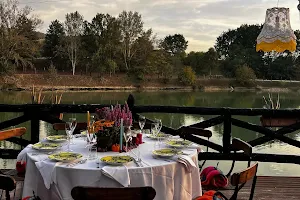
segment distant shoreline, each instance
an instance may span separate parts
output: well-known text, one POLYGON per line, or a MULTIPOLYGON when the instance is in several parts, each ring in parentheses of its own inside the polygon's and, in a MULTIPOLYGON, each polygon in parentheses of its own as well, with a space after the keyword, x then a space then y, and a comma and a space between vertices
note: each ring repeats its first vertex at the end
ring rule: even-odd
POLYGON ((257 80, 255 86, 251 87, 243 87, 236 83, 234 79, 229 79, 225 78, 219 79, 204 79, 198 78, 194 86, 184 86, 175 78, 164 84, 162 80, 156 77, 147 77, 141 81, 135 81, 131 79, 126 75, 120 74, 111 77, 107 76, 102 78, 82 75, 58 75, 56 80, 48 81, 47 75, 39 74, 17 74, 13 76, 0 77, 0 91, 32 91, 32 88, 41 89, 44 91, 50 91, 54 90, 59 91, 202 91, 206 92, 225 91, 231 92, 238 91, 251 91, 274 92, 297 92, 300 88, 300 82, 290 81, 281 81, 257 80))
MULTIPOLYGON (((130 86, 110 87, 107 86, 103 87, 87 87, 59 86, 50 87, 46 86, 38 86, 37 84, 36 88, 43 88, 43 91, 65 91, 69 92, 76 91, 188 91, 192 92, 193 91, 214 92, 221 91, 226 92, 241 92, 246 91, 259 92, 257 91, 266 92, 290 92, 295 91, 294 89, 284 88, 257 88, 237 87, 232 90, 231 88, 219 87, 210 87, 212 86, 203 87, 200 89, 194 89, 191 87, 142 87, 144 88, 130 86)), ((1 89, 1 91, 32 91, 32 87, 20 87, 16 88, 9 88, 1 89)))

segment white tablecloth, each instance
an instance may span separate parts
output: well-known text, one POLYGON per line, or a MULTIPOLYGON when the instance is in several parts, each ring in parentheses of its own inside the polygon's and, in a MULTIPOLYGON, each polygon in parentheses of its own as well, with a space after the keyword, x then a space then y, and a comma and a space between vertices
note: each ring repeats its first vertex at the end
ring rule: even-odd
MULTIPOLYGON (((143 162, 144 161, 151 166, 138 167, 134 164, 128 166, 128 170, 130 179, 130 187, 152 186, 156 191, 156 195, 155 200, 190 200, 202 194, 201 184, 199 176, 199 168, 195 169, 191 174, 187 172, 183 164, 176 162, 169 162, 159 159, 154 159, 151 152, 154 148, 154 141, 144 138, 145 143, 139 146, 143 162)), ((47 155, 33 155, 27 148, 27 160, 26 173, 23 191, 23 197, 30 196, 35 192, 42 200, 53 200, 57 199, 72 200, 71 191, 73 187, 78 186, 105 187, 122 187, 122 185, 116 181, 104 175, 100 170, 105 165, 100 162, 100 168, 97 168, 98 165, 95 160, 88 160, 86 163, 77 165, 71 168, 64 165, 56 165, 52 173, 52 177, 55 181, 51 184, 50 189, 46 189, 42 175, 35 165, 36 161, 47 158, 47 155)), ((87 155, 88 151, 86 147, 85 149, 86 143, 82 138, 74 140, 75 145, 71 145, 71 149, 82 154, 87 155)), ((197 150, 192 148, 183 150, 184 153, 188 153, 196 164, 198 163, 197 154, 197 150)), ((98 157, 100 158, 107 155, 120 154, 113 152, 99 152, 98 157)), ((54 162, 46 159, 44 162, 54 162)), ((162 144, 161 148, 165 146, 162 144)))

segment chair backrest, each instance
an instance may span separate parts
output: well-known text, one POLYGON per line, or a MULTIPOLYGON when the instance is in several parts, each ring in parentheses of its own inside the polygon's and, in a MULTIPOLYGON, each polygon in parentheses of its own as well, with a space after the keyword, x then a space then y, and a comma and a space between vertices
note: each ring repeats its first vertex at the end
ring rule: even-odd
POLYGON ((75 200, 153 200, 156 195, 156 190, 151 187, 128 188, 103 188, 83 187, 74 187, 71 192, 72 198, 75 200))
MULTIPOLYGON (((6 200, 10 200, 10 194, 9 192, 16 189, 16 181, 11 177, 7 175, 0 174, 0 189, 5 191, 5 198, 6 200)), ((2 194, 1 192, 1 196, 2 198, 2 194)))
MULTIPOLYGON (((185 134, 197 135, 198 136, 206 137, 209 142, 210 137, 212 137, 212 132, 210 130, 206 130, 201 128, 189 127, 182 126, 182 127, 177 130, 178 134, 182 136, 183 138, 185 134)), ((206 162, 206 160, 205 160, 201 163, 203 164, 199 164, 199 170, 201 171, 206 162)), ((207 145, 207 147, 206 151, 207 153, 209 149, 207 145)))
MULTIPOLYGON (((231 149, 236 153, 236 151, 243 151, 244 154, 248 156, 248 163, 247 167, 251 167, 250 166, 252 154, 252 146, 246 142, 238 138, 233 138, 232 141, 231 145, 231 149)), ((227 177, 229 177, 231 174, 234 168, 235 164, 235 160, 233 160, 231 167, 229 171, 226 176, 227 177)))
POLYGON ((0 174, 0 189, 8 191, 11 191, 15 189, 16 187, 16 181, 11 177, 7 175, 0 174))
POLYGON ((254 192, 256 184, 257 175, 258 163, 254 163, 253 165, 242 171, 237 173, 235 173, 231 176, 231 180, 230 181, 233 186, 235 186, 235 190, 233 195, 231 199, 233 200, 237 199, 237 195, 239 191, 245 184, 247 182, 253 179, 250 196, 249 200, 252 200, 254 195, 254 192))
POLYGON ((258 165, 258 163, 256 163, 246 169, 240 172, 236 173, 234 173, 231 177, 231 183, 234 187, 235 186, 245 183, 250 180, 254 178, 254 176, 256 176, 258 165))
POLYGON ((237 151, 243 150, 241 151, 245 152, 243 153, 250 157, 252 156, 252 146, 246 142, 238 138, 233 138, 232 141, 232 150, 237 151))
POLYGON ((26 128, 24 127, 20 127, 22 128, 17 128, 11 129, 0 131, 0 141, 3 140, 13 137, 16 137, 21 136, 26 133, 26 128))
POLYGON ((199 136, 206 137, 209 139, 212 135, 212 132, 210 130, 206 130, 201 128, 187 127, 184 126, 177 130, 179 133, 180 134, 184 133, 185 134, 191 134, 199 136))

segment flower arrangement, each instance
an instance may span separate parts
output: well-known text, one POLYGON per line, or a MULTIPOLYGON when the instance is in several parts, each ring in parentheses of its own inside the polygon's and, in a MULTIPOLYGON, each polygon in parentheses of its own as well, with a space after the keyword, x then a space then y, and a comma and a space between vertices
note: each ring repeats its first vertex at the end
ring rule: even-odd
MULTIPOLYGON (((97 137, 97 141, 98 151, 102 151, 113 150, 113 145, 121 143, 120 142, 120 131, 121 119, 123 119, 123 126, 125 127, 125 131, 131 127, 132 123, 132 114, 126 102, 125 104, 122 108, 118 103, 115 107, 111 106, 109 109, 109 107, 105 107, 100 109, 96 109, 95 113, 96 115, 96 119, 100 124, 102 120, 103 121, 107 122, 105 123, 113 122, 111 126, 103 126, 103 128, 98 130, 97 134, 96 132, 97 137)), ((95 124, 97 123, 96 121, 95 124)))
POLYGON ((107 107, 105 107, 101 109, 96 109, 96 114, 97 120, 101 120, 104 119, 108 121, 114 121, 114 126, 120 127, 121 121, 122 118, 123 120, 123 125, 128 127, 132 125, 132 114, 129 108, 127 103, 126 102, 123 108, 122 108, 120 104, 118 104, 114 107, 112 106, 111 108, 107 107))

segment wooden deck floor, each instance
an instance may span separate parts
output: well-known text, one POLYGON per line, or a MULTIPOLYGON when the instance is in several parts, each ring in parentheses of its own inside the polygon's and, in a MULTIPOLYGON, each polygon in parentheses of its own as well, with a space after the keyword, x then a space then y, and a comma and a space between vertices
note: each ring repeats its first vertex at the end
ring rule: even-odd
MULTIPOLYGON (((299 200, 300 198, 300 177, 271 177, 259 176, 257 180, 256 188, 254 198, 254 200, 299 200)), ((248 200, 249 198, 250 189, 250 185, 246 185, 240 192, 239 195, 238 200, 248 200)), ((18 182, 17 187, 15 199, 19 200, 21 197, 22 190, 23 184, 18 182)), ((229 197, 230 197, 233 191, 229 190, 225 191, 222 191, 223 193, 229 197)), ((13 199, 13 193, 11 193, 11 199, 13 199)), ((4 199, 4 193, 3 191, 2 199, 4 199)))
MULTIPOLYGON (((254 200, 299 200, 300 198, 300 177, 283 177, 273 176, 269 177, 265 176, 259 176, 257 180, 257 182, 254 196, 254 200)), ((249 199, 250 189, 250 184, 247 184, 239 193, 238 200, 247 200, 249 199)), ((228 190, 230 191, 222 191, 227 197, 231 197, 233 193, 233 191, 228 190)))

